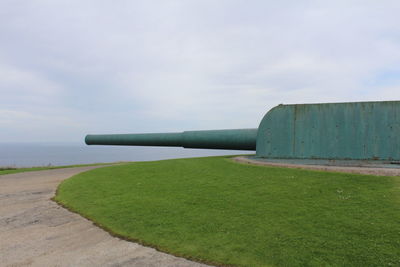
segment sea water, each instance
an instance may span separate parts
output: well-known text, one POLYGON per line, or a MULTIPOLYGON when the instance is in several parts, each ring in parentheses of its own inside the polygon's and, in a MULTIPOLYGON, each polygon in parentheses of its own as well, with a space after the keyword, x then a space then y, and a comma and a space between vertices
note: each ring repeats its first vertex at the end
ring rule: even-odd
POLYGON ((98 163, 128 161, 148 161, 177 158, 198 157, 224 155, 247 154, 254 154, 254 151, 213 150, 203 149, 187 149, 175 147, 146 147, 124 146, 88 146, 84 144, 74 143, 0 143, 0 167, 20 167, 43 166, 54 166, 98 163))

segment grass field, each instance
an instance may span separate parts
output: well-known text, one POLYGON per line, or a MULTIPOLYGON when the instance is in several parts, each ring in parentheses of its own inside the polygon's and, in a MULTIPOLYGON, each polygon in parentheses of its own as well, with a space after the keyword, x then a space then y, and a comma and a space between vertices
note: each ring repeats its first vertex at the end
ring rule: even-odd
POLYGON ((98 169, 83 173, 63 182, 58 189, 56 201, 92 220, 102 227, 113 233, 172 254, 208 263, 239 266, 400 266, 400 177, 381 177, 246 165, 232 162, 228 157, 202 158, 170 160, 151 162, 141 162, 98 169))
POLYGON ((117 164, 115 163, 97 163, 93 164, 87 164, 75 165, 55 166, 51 166, 31 167, 26 168, 6 167, 0 167, 0 175, 10 174, 23 172, 36 171, 46 170, 53 169, 65 168, 80 167, 89 166, 104 165, 108 165, 117 164))

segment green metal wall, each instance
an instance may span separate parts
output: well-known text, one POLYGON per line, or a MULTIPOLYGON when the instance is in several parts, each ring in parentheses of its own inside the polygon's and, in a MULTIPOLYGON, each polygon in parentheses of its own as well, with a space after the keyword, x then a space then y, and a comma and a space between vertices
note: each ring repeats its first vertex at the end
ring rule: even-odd
POLYGON ((280 105, 270 110, 263 118, 258 129, 256 152, 257 157, 278 158, 341 159, 400 160, 400 101, 390 101, 386 102, 367 102, 345 103, 286 105, 280 105))

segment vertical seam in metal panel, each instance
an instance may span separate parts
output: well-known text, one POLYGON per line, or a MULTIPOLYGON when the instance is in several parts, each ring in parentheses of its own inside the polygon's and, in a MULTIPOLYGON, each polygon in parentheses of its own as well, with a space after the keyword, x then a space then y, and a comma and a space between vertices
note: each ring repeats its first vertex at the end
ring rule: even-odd
POLYGON ((297 105, 295 105, 294 108, 293 125, 293 138, 292 136, 293 140, 293 150, 292 148, 293 157, 295 157, 296 153, 296 128, 297 112, 297 105))

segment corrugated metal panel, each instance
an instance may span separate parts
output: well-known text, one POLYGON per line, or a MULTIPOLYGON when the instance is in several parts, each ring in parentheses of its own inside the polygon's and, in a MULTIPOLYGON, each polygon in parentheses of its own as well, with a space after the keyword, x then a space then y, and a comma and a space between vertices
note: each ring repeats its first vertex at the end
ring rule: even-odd
POLYGON ((400 160, 400 141, 398 137, 400 133, 400 101, 390 101, 388 102, 368 102, 294 105, 279 105, 268 112, 263 119, 259 127, 257 139, 257 156, 261 157, 278 158, 344 159, 365 159, 400 160))

